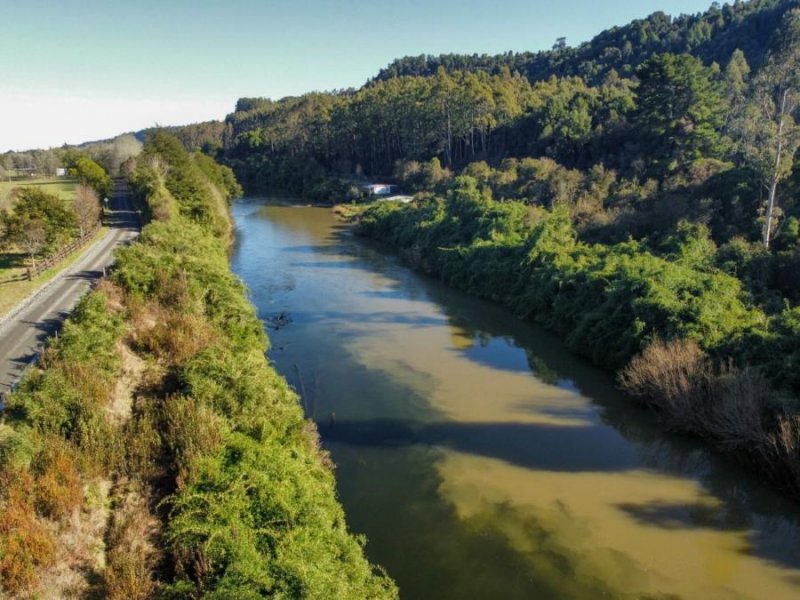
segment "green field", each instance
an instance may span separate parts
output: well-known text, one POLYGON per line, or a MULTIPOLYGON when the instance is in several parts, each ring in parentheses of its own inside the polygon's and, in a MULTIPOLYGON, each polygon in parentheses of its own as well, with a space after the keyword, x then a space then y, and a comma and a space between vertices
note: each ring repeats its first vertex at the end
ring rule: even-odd
POLYGON ((9 197, 10 193, 14 188, 21 187, 37 186, 50 193, 56 194, 65 199, 70 201, 74 199, 79 181, 75 178, 61 178, 15 178, 10 180, 0 180, 0 209, 6 208, 10 208, 11 202, 9 197))

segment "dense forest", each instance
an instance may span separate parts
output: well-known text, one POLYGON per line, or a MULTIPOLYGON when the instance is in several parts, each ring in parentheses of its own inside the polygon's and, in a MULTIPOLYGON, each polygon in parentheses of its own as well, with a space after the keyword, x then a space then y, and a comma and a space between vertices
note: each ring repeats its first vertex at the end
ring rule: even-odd
POLYGON ((384 178, 416 198, 410 206, 380 203, 361 216, 360 232, 396 245, 410 262, 455 286, 506 304, 521 316, 539 321, 563 335, 573 349, 618 372, 630 393, 664 410, 676 427, 703 435, 761 469, 792 493, 800 494, 800 418, 797 405, 800 320, 800 165, 796 151, 800 145, 800 3, 790 0, 765 0, 713 6, 703 14, 671 18, 661 13, 604 33, 574 49, 560 40, 551 51, 534 54, 408 58, 396 61, 362 88, 280 99, 242 98, 215 140, 204 140, 205 147, 233 167, 248 192, 296 194, 320 201, 359 202, 365 199, 359 184, 384 178))
POLYGON ((153 134, 131 170, 131 186, 150 222, 135 243, 118 251, 114 273, 85 298, 7 402, 0 430, 0 593, 3 597, 206 598, 396 598, 395 585, 364 559, 361 541, 348 533, 326 453, 321 449, 315 428, 305 421, 296 396, 265 360, 266 336, 240 281, 228 270, 227 253, 232 234, 228 202, 242 192, 231 172, 205 155, 187 153, 178 140, 164 133, 153 134))
MULTIPOLYGON (((672 19, 663 14, 605 33, 577 49, 564 48, 541 54, 550 63, 561 61, 570 67, 551 66, 533 71, 521 67, 514 56, 495 57, 490 67, 478 68, 469 60, 429 61, 427 70, 389 68, 396 76, 383 75, 358 90, 318 93, 275 101, 258 98, 241 98, 216 142, 248 188, 315 195, 348 192, 331 187, 330 176, 392 176, 399 160, 427 161, 435 157, 448 169, 459 169, 476 159, 497 163, 505 158, 548 157, 567 167, 585 169, 598 164, 631 176, 662 175, 647 169, 653 144, 659 145, 660 132, 649 126, 642 132, 639 124, 649 125, 649 116, 641 101, 643 77, 650 75, 650 88, 685 84, 680 114, 662 116, 674 125, 674 142, 698 145, 703 130, 684 136, 678 129, 684 117, 691 120, 705 110, 703 127, 714 130, 727 142, 737 127, 727 119, 740 109, 752 80, 761 69, 780 20, 797 2, 771 0, 714 8, 702 15, 672 19), (676 56, 674 64, 656 71, 668 56, 676 56), (622 57, 616 62, 606 58, 613 55, 622 57), (651 69, 642 68, 652 58, 651 69), (669 74, 672 80, 658 79, 669 74)), ((705 159, 731 160, 733 148, 719 144, 712 148, 697 148, 705 159)), ((690 163, 701 156, 688 152, 683 157, 690 163)))

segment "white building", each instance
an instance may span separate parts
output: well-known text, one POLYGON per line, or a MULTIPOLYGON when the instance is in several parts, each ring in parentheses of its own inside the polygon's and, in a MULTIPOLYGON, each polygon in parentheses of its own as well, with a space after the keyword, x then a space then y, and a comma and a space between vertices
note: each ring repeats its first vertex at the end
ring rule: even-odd
POLYGON ((366 192, 368 194, 378 196, 385 196, 390 195, 394 191, 397 186, 390 184, 375 183, 373 184, 365 184, 361 186, 362 191, 366 192))

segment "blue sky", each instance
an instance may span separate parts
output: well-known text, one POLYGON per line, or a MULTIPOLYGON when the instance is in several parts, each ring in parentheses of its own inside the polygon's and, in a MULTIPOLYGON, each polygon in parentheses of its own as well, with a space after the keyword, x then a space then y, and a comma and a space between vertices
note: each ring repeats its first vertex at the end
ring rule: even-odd
POLYGON ((400 0, 344 1, 322 0, 126 0, 84 0, 80 2, 28 0, 0 0, 0 9, 5 25, 0 41, 0 151, 76 143, 160 124, 171 125, 225 117, 240 96, 284 97, 309 91, 359 86, 397 56, 451 52, 492 53, 550 48, 557 37, 566 36, 570 46, 587 40, 604 29, 662 10, 673 15, 705 11, 711 0, 558 0, 400 0))

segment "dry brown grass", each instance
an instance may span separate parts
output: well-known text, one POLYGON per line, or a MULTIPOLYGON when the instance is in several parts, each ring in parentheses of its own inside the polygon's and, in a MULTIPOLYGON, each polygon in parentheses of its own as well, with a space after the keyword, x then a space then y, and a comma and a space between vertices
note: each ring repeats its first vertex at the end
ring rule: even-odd
POLYGON ((104 573, 105 597, 114 600, 143 600, 153 597, 157 587, 153 574, 154 569, 159 559, 159 554, 155 540, 159 530, 159 521, 150 513, 147 494, 140 485, 132 483, 123 493, 119 503, 115 508, 113 517, 107 536, 107 565, 104 573))
POLYGON ((0 473, 0 550, 0 590, 13 594, 36 586, 41 569, 53 563, 56 548, 51 529, 37 516, 34 506, 34 480, 32 474, 26 470, 5 468, 0 473))
POLYGON ((116 380, 114 389, 107 407, 108 415, 113 422, 119 425, 124 423, 130 419, 135 391, 139 385, 146 367, 145 362, 139 357, 124 343, 120 342, 118 346, 118 352, 121 359, 121 374, 116 380))
POLYGON ((631 361, 619 376, 620 383, 627 392, 646 404, 658 408, 675 428, 715 438, 726 450, 762 442, 765 435, 762 424, 762 413, 770 392, 769 386, 761 374, 749 368, 739 369, 729 363, 718 367, 706 356, 695 342, 683 340, 659 341, 653 343, 631 361))
POLYGON ((87 598, 99 596, 97 584, 105 564, 105 546, 104 537, 108 524, 109 513, 108 496, 110 485, 108 480, 99 479, 87 483, 83 489, 84 500, 81 509, 72 512, 67 522, 60 527, 56 539, 56 557, 53 564, 41 570, 39 584, 27 596, 38 599, 87 598))
POLYGON ((682 340, 667 342, 656 340, 639 355, 633 358, 627 367, 620 373, 619 380, 622 387, 630 394, 647 405, 663 410, 670 418, 689 424, 694 420, 694 413, 701 400, 710 366, 701 349, 695 342, 682 340))
POLYGON ((125 297, 124 290, 107 278, 103 278, 99 282, 96 287, 97 292, 103 294, 106 298, 107 305, 112 313, 118 314, 124 312, 125 297))
POLYGON ((79 597, 91 589, 92 574, 97 574, 103 566, 103 535, 106 529, 108 513, 106 503, 108 481, 97 480, 84 485, 77 471, 75 453, 63 440, 48 438, 42 442, 42 449, 33 458, 30 469, 5 470, 0 477, 3 499, 0 504, 0 589, 18 598, 56 598, 79 597))
POLYGON ((129 295, 126 299, 126 304, 128 312, 129 331, 128 332, 128 342, 134 347, 139 345, 138 342, 142 334, 150 330, 155 327, 161 315, 161 311, 155 303, 145 302, 129 295))
POLYGON ((83 492, 80 477, 75 466, 75 456, 63 441, 55 439, 49 439, 44 445, 43 449, 32 463, 32 472, 35 478, 35 489, 34 494, 36 511, 42 515, 55 521, 62 522, 82 504, 83 492))
POLYGON ((151 354, 164 364, 180 366, 199 352, 211 345, 218 339, 218 334, 204 316, 190 313, 180 312, 171 308, 165 308, 155 303, 149 303, 145 305, 136 307, 132 315, 132 324, 130 342, 135 350, 151 354))
POLYGON ((714 436, 722 450, 751 450, 765 443, 766 435, 762 420, 765 407, 770 394, 770 389, 768 383, 761 373, 750 368, 738 369, 731 365, 724 365, 716 373, 710 372, 707 376, 706 392, 708 396, 700 427, 714 436))
MULTIPOLYGON (((108 402, 112 394, 113 386, 109 381, 99 376, 94 366, 75 362, 60 360, 56 359, 59 370, 63 372, 69 383, 81 391, 82 399, 90 401, 95 406, 105 406, 108 402)), ((48 364, 48 368, 54 366, 54 364, 48 364)))
POLYGON ((217 334, 204 318, 198 316, 172 313, 168 313, 165 318, 157 323, 155 327, 144 334, 141 339, 145 349, 155 355, 160 359, 170 364, 181 366, 198 353, 212 344, 217 338, 217 334))
POLYGON ((184 270, 179 269, 176 277, 176 273, 165 271, 159 271, 156 275, 156 283, 155 287, 157 299, 159 303, 162 307, 177 309, 183 309, 189 305, 191 301, 191 295, 189 289, 187 275, 184 270))
POLYGON ((160 417, 159 408, 160 400, 145 396, 139 396, 135 405, 132 418, 123 425, 121 438, 123 445, 124 461, 121 466, 124 473, 150 480, 162 476, 161 460, 163 456, 159 421, 160 417))

